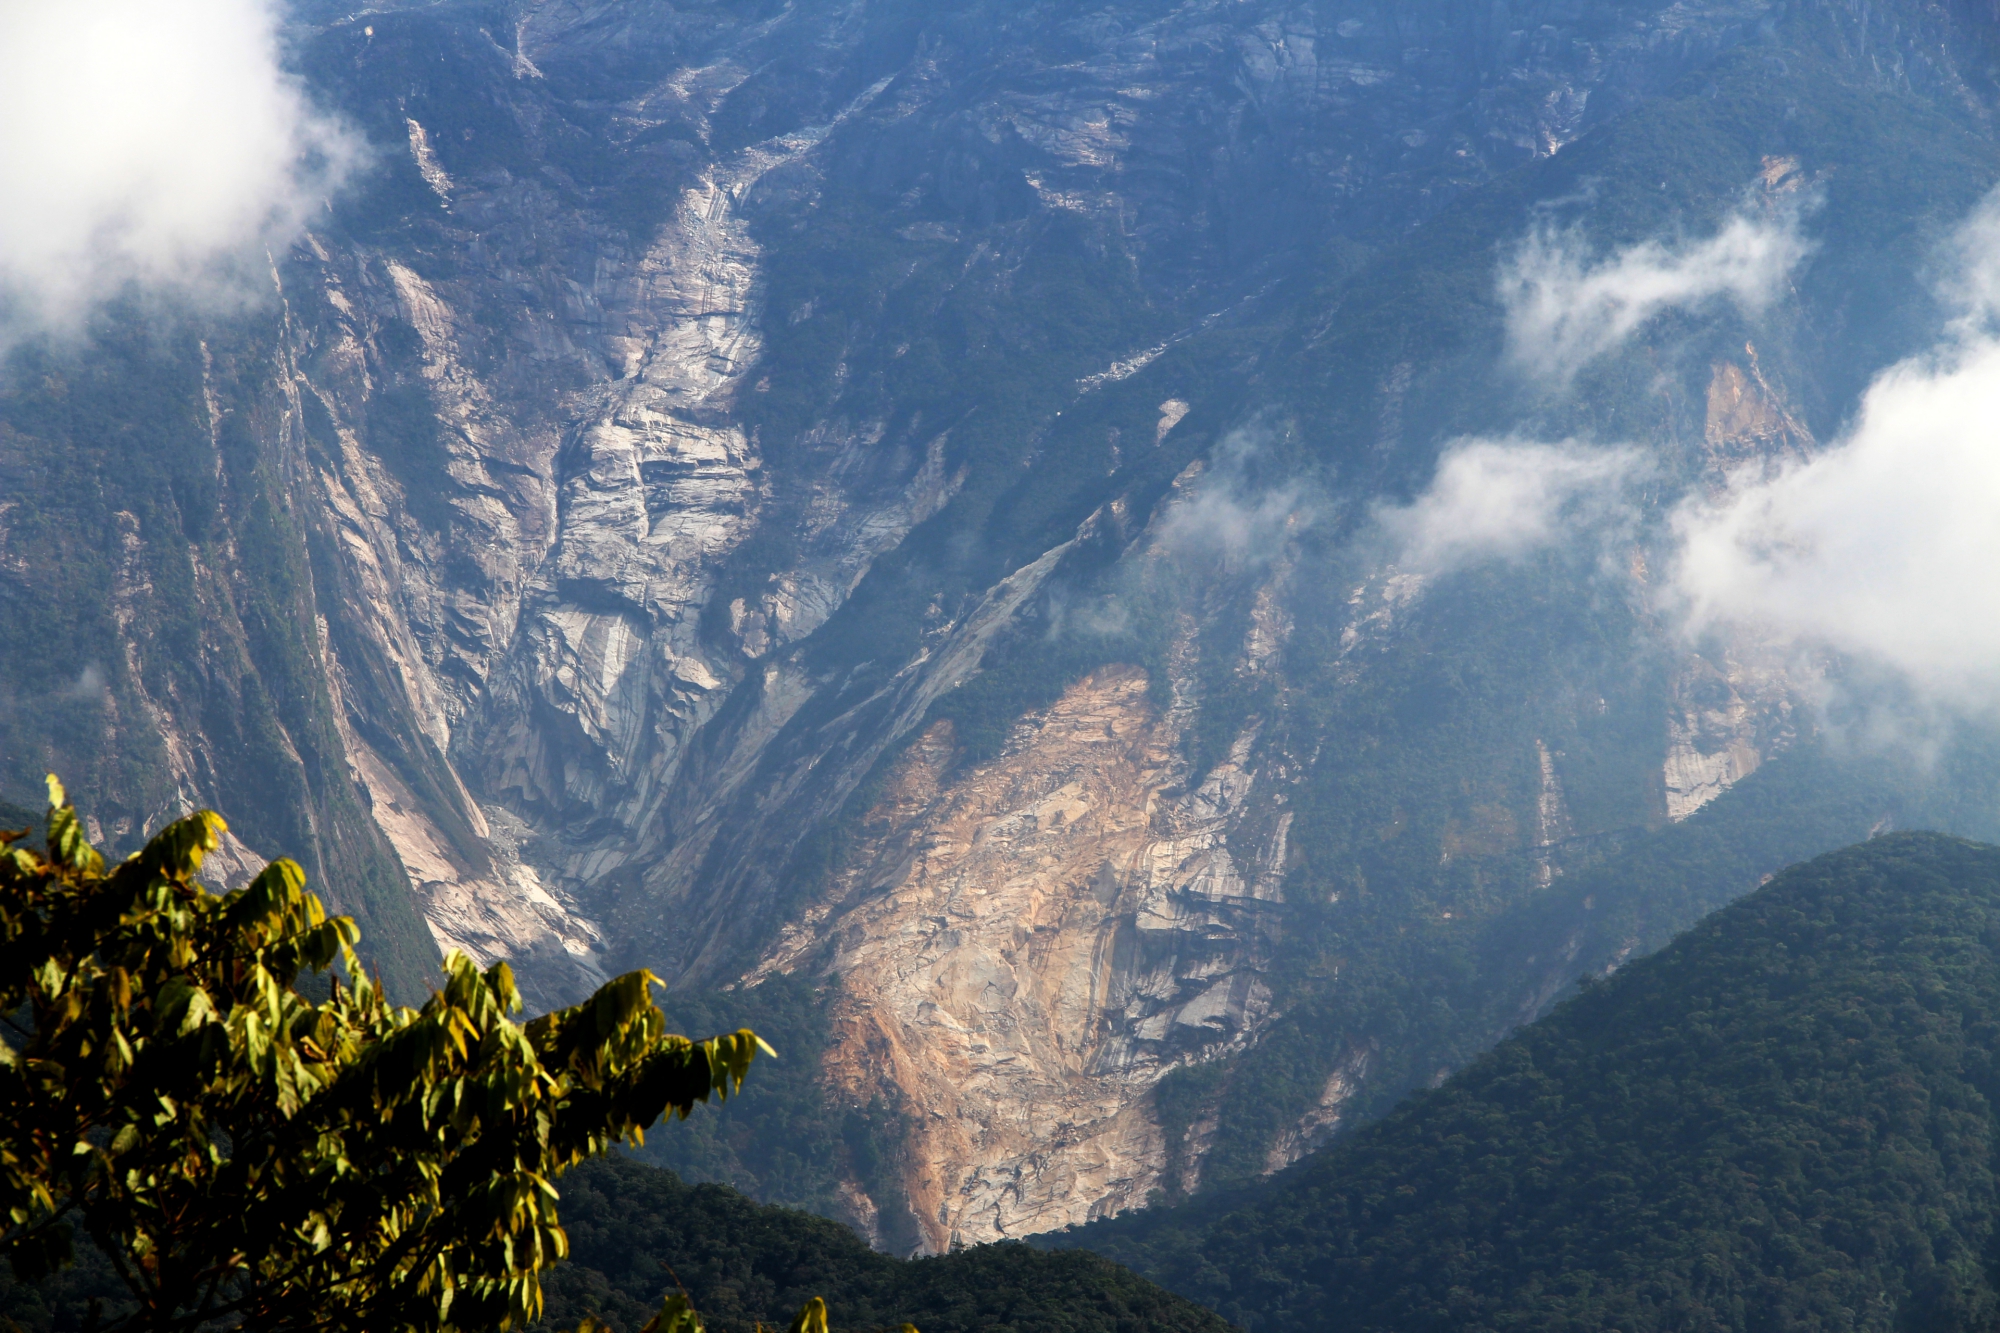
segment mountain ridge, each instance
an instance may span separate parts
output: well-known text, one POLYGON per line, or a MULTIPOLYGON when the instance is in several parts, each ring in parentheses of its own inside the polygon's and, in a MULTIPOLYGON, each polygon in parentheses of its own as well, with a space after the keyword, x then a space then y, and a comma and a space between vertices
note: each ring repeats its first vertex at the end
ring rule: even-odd
POLYGON ((1247 1328, 1752 1328, 1802 1321, 1826 1328, 1982 1328, 1996 1306, 1994 1154, 2000 1102, 2000 849, 1934 834, 1896 833, 1793 867, 1652 955, 1591 986, 1445 1083, 1244 1198, 1228 1212, 1188 1207, 1097 1224, 1061 1238, 1161 1276, 1247 1328))

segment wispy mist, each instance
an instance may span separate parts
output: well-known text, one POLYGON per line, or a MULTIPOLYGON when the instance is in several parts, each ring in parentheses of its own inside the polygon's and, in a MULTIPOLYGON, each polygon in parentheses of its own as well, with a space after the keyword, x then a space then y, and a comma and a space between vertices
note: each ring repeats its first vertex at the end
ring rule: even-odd
POLYGON ((1232 568, 1262 564, 1274 559, 1297 534, 1314 522, 1318 510, 1308 487, 1293 478, 1274 485, 1257 480, 1255 463, 1263 448, 1264 434, 1255 428, 1234 431, 1217 446, 1211 464, 1185 497, 1172 502, 1159 527, 1159 546, 1176 555, 1219 560, 1232 568))
POLYGON ((1408 572, 1436 575, 1486 561, 1517 561, 1536 551, 1588 537, 1596 540, 1631 529, 1637 515, 1627 491, 1653 469, 1642 451, 1626 447, 1593 447, 1570 441, 1554 444, 1514 440, 1472 440, 1458 441, 1444 452, 1431 485, 1408 505, 1378 505, 1372 517, 1391 547, 1390 562, 1408 572))
POLYGON ((1851 431, 1827 450, 1807 461, 1739 473, 1720 497, 1691 497, 1673 517, 1678 555, 1671 588, 1691 629, 1730 625, 1776 637, 1820 644, 1893 670, 1934 702, 1957 708, 2000 710, 2000 405, 2000 195, 1995 195, 1961 229, 1952 248, 1952 270, 1943 290, 1960 308, 1934 350, 1885 371, 1868 390, 1851 431))
POLYGON ((1656 316, 1671 308, 1697 308, 1725 299, 1752 313, 1764 309, 1782 290, 1787 277, 1811 251, 1793 205, 1766 217, 1735 214, 1713 236, 1697 241, 1647 241, 1599 259, 1577 227, 1536 226, 1500 268, 1497 290, 1506 312, 1506 357, 1514 369, 1545 386, 1564 387, 1586 365, 1616 348, 1656 316))
POLYGON ((276 14, 267 0, 63 0, 59 3, 10 0, 0 4, 0 336, 73 328, 94 303, 134 281, 208 302, 241 300, 265 246, 286 241, 358 160, 360 141, 314 109, 279 61, 276 14))
MULTIPOLYGON (((1952 311, 1932 348, 1877 375, 1848 430, 1812 457, 1765 460, 1740 469, 1721 488, 1692 493, 1655 512, 1660 609, 1691 636, 1728 630, 1780 652, 1840 655, 1853 665, 1851 680, 1903 709, 2000 714, 2000 395, 2000 191, 1964 223, 1945 252, 1940 292, 1952 311)), ((1605 532, 1638 533, 1633 484, 1659 475, 1641 450, 1515 440, 1465 441, 1446 450, 1431 485, 1409 505, 1378 507, 1375 527, 1393 543, 1388 557, 1407 570, 1436 573, 1558 546, 1603 542, 1605 532)), ((1762 303, 1809 248, 1792 218, 1768 224, 1738 217, 1709 240, 1681 248, 1651 242, 1587 263, 1546 232, 1532 236, 1504 273, 1517 366, 1536 377, 1568 375, 1662 309, 1725 297, 1752 306, 1762 303)))

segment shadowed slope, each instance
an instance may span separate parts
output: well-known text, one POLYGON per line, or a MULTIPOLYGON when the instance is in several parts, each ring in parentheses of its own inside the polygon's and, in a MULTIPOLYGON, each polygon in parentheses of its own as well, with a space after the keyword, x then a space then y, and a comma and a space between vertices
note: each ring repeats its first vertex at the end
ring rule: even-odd
POLYGON ((1122 1260, 1253 1329, 1670 1329, 1986 1327, 1997 1309, 1993 1276, 1995 1099, 2000 1090, 2000 850, 1932 834, 1897 834, 1816 859, 1706 920, 1667 949, 1593 986, 1456 1077, 1228 1210, 1180 1208, 1073 1232, 1062 1240, 1122 1260))

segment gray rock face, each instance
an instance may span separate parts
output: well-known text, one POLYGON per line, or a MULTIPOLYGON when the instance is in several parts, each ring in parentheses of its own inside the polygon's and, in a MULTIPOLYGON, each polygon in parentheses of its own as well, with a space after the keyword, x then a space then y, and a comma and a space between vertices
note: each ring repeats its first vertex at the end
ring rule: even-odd
MULTIPOLYGON (((438 759, 448 815, 399 814, 377 800, 443 935, 482 953, 519 952, 595 977, 602 920, 752 911, 789 837, 829 817, 928 698, 936 663, 895 666, 901 705, 834 729, 859 750, 824 776, 810 741, 786 749, 792 777, 761 769, 795 711, 830 682, 796 650, 840 608, 877 558, 938 512, 967 479, 946 423, 900 422, 892 393, 823 396, 773 466, 745 401, 794 371, 766 343, 773 317, 795 327, 816 318, 813 299, 770 310, 765 231, 818 225, 829 178, 950 218, 899 223, 893 205, 860 220, 893 235, 968 249, 975 271, 998 246, 1023 243, 981 215, 1075 215, 1096 233, 1120 236, 1154 302, 1225 308, 1280 272, 1309 230, 1363 233, 1421 218, 1497 172, 1558 150, 1736 43, 1757 39, 1772 15, 1764 6, 1193 6, 927 15, 828 6, 733 23, 719 12, 525 10, 506 44, 449 11, 416 10, 358 41, 351 22, 320 38, 394 84, 397 43, 446 42, 465 96, 509 111, 517 166, 459 162, 486 128, 434 134, 415 113, 400 116, 412 168, 436 195, 417 250, 362 244, 316 274, 330 324, 308 378, 358 442, 374 438, 369 361, 425 391, 450 461, 406 486, 400 515, 356 483, 327 502, 343 514, 377 513, 363 603, 438 759), (575 170, 570 136, 543 132, 565 72, 610 65, 617 94, 600 133, 646 166, 659 165, 658 221, 636 232, 611 226, 553 174, 575 170), (471 787, 527 823, 513 870, 492 872, 471 787), (714 847, 719 823, 759 809, 783 810, 784 828, 714 847), (719 604, 722 573, 756 533, 782 537, 788 559, 743 561, 719 604), (416 335, 414 356, 381 347, 372 320, 416 335), (427 819, 463 824, 474 840, 449 855, 427 819), (410 484, 449 514, 413 517, 410 484)), ((1089 389, 1133 374, 1159 353, 1144 347, 1070 377, 1089 389)), ((706 931, 682 935, 683 967, 709 955, 706 931)), ((1003 285, 1005 260, 970 280, 1003 285)))
MULTIPOLYGON (((1199 3, 1090 9, 803 7, 736 21, 719 11, 534 7, 481 50, 450 12, 411 14, 412 33, 444 33, 470 84, 509 109, 519 164, 483 169, 461 151, 485 129, 434 130, 408 109, 409 162, 437 203, 411 245, 355 242, 314 276, 329 316, 308 379, 353 448, 323 501, 345 518, 362 622, 422 734, 422 758, 346 732, 357 775, 413 879, 439 943, 513 961, 545 1004, 572 997, 613 968, 646 964, 693 985, 804 967, 844 978, 850 1037, 828 1056, 832 1085, 864 1099, 859 1050, 877 1038, 909 1054, 894 1077, 922 1126, 946 1112, 953 1132, 914 1131, 903 1188, 929 1248, 1082 1220, 1200 1180, 1205 1138, 1168 1146, 1147 1108, 1157 1078, 1252 1045, 1271 1020, 1292 796, 1328 739, 1254 710, 1198 768, 1184 758, 1217 694, 1312 690, 1286 674, 1298 532, 1241 568, 1191 576, 1174 517, 1210 499, 1261 506, 1191 472, 1150 516, 1110 490, 1073 527, 937 586, 913 636, 847 604, 877 564, 930 525, 985 524, 1008 471, 1047 469, 1056 413, 1140 386, 1160 401, 1150 446, 1110 426, 1110 474, 1127 448, 1160 450, 1202 402, 1169 353, 1286 308, 1286 275, 1338 236, 1375 247, 1509 170, 1551 157, 1742 45, 1772 39, 1768 4, 1339 6, 1199 3), (906 820, 906 849, 855 853, 819 889, 805 865, 889 754, 1061 588, 1086 549, 1127 544, 1178 620, 1152 768, 1095 799, 1105 820, 1086 850, 941 853, 951 821, 1024 818, 977 780, 906 820), (988 326, 961 329, 961 349, 1011 338, 992 365, 1036 360, 1014 440, 961 442, 968 422, 1000 405, 948 367, 897 378, 912 343, 938 345, 947 292, 972 293, 988 326), (1085 288, 1127 281, 1136 304, 1091 360, 1038 350, 1026 334, 1048 311, 1014 285, 1049 254, 1073 256, 1085 288), (660 151, 654 217, 621 228, 576 177, 577 146, 540 125, 577 114, 579 84, 602 98, 596 131, 626 155, 660 151), (384 478, 371 363, 429 396, 443 458, 422 480, 384 478), (1105 901, 1086 916, 1012 901, 1025 854, 1054 900, 1105 901), (849 276, 839 253, 799 244, 822 231, 897 251, 849 276), (944 877, 961 923, 935 934, 911 865, 944 877), (1054 938, 1026 973, 1010 961, 1024 914, 1054 938), (1252 606, 1234 648, 1203 632, 1252 606), (1052 1126, 1023 1110, 1052 1098, 1073 1108, 1052 1126), (1028 1044, 968 1035, 1043 1028, 1028 1044), (897 310, 901 281, 933 306, 897 310), (383 335, 405 327, 417 343, 398 354, 383 335)), ((1695 664, 1681 670, 1654 767, 1667 819, 1683 819, 1785 743, 1787 679, 1695 664), (1720 710, 1691 702, 1711 677, 1730 695, 1720 710)), ((1550 884, 1576 831, 1551 746, 1525 734, 1510 744, 1533 757, 1532 816, 1479 805, 1438 830, 1439 859, 1524 856, 1531 884, 1550 884)), ((1354 687, 1398 668, 1423 581, 1388 569, 1367 574, 1348 603, 1337 672, 1354 687)), ((1321 1092, 1265 1154, 1272 1170, 1329 1133, 1370 1064, 1360 1047, 1338 1054, 1321 1092)), ((1023 738, 1003 788, 1042 792, 1071 761, 1023 738)), ((1406 449, 1407 362, 1384 377, 1377 451, 1406 449)), ((351 21, 321 40, 353 47, 351 21)))

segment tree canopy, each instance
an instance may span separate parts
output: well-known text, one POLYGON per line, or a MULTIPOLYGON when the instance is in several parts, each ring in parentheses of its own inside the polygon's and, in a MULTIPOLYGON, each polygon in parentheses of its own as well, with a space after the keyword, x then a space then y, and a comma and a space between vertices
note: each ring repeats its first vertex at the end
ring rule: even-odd
MULTIPOLYGON (((137 1305, 118 1327, 181 1331, 220 1319, 268 1330, 488 1329, 525 1326, 542 1312, 540 1275, 567 1253, 555 1182, 566 1169, 740 1084, 763 1043, 747 1029, 698 1043, 667 1032, 646 971, 615 978, 584 1003, 519 1024, 520 1001, 505 963, 482 969, 459 953, 445 959, 443 983, 420 1009, 392 1005, 359 963, 353 921, 327 915, 292 861, 275 861, 242 890, 214 895, 197 878, 226 825, 205 810, 170 825, 124 862, 107 867, 53 777, 44 850, 31 849, 24 833, 0 833, 0 1201, 6 1209, 0 1244, 18 1277, 30 1281, 69 1261, 78 1227, 114 1267, 137 1305), (310 973, 324 998, 310 999, 298 986, 310 973)), ((699 1324, 686 1304, 661 1310, 655 1333, 688 1333, 699 1324)))
MULTIPOLYGON (((983 1244, 909 1260, 872 1250, 851 1228, 827 1218, 753 1201, 725 1185, 689 1183, 620 1152, 578 1167, 563 1182, 564 1223, 571 1239, 571 1256, 546 1279, 549 1321, 559 1328, 590 1312, 621 1333, 639 1333, 666 1293, 685 1290, 715 1333, 753 1333, 757 1327, 780 1327, 810 1296, 824 1296, 835 1333, 891 1333, 907 1320, 928 1333, 1227 1333, 1228 1324, 1209 1311, 1093 1254, 1048 1253, 1017 1242, 983 1244)), ((743 1097, 747 1103, 766 1094, 761 1071, 743 1097)))

